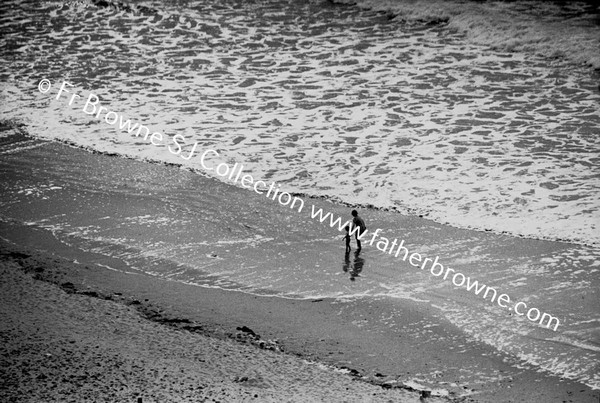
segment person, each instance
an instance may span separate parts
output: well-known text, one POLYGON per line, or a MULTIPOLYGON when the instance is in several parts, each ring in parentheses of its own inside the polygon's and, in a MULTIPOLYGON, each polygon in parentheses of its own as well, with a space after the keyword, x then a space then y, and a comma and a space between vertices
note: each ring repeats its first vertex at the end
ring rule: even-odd
POLYGON ((364 220, 359 216, 357 211, 353 209, 351 213, 353 217, 353 226, 357 227, 360 229, 357 231, 355 231, 355 235, 357 244, 357 252, 360 252, 361 248, 360 236, 363 234, 366 229, 366 226, 364 220))
POLYGON ((349 231, 350 227, 348 226, 345 227, 346 232, 345 236, 343 238, 346 242, 346 253, 349 253, 351 249, 350 242, 351 242, 351 238, 349 234, 349 231))

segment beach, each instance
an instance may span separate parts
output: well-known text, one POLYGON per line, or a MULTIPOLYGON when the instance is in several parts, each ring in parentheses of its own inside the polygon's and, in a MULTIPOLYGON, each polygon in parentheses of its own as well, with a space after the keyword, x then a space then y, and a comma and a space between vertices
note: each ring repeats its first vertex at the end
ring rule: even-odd
MULTIPOLYGON (((95 294, 89 289, 72 289, 63 284, 62 288, 35 279, 23 272, 25 268, 43 277, 54 264, 31 267, 22 267, 13 260, 2 264, 2 330, 3 340, 2 401, 7 402, 92 402, 109 401, 132 402, 245 401, 287 401, 418 401, 415 395, 402 390, 391 391, 355 380, 339 371, 289 355, 272 352, 250 344, 210 336, 210 331, 175 327, 151 321, 141 315, 134 301, 121 296, 121 302, 116 302, 117 294, 107 295, 95 294)), ((14 254, 22 259, 24 255, 14 254)))
MULTIPOLYGON (((45 264, 37 253, 26 259, 25 254, 9 253, 3 248, 2 279, 2 330, 3 340, 2 400, 6 402, 92 402, 109 401, 132 402, 247 401, 277 402, 282 401, 418 401, 414 394, 402 390, 388 390, 360 381, 333 369, 290 355, 272 352, 254 345, 217 336, 204 328, 204 323, 192 325, 176 317, 149 320, 141 314, 138 303, 122 294, 99 294, 87 287, 71 288, 66 281, 59 286, 38 280, 48 275, 70 280, 70 273, 63 274, 70 264, 52 256, 45 264), (35 268, 22 263, 34 260, 35 268)), ((161 310, 161 314, 167 316, 170 312, 161 310)))
POLYGON ((600 399, 600 147, 600 9, 590 1, 360 0, 109 0, 60 1, 7 0, 0 3, 0 225, 2 289, 0 401, 270 401, 595 402, 600 399), (344 236, 351 227, 353 209, 365 222, 361 251, 354 236, 346 252, 344 236))
MULTIPOLYGON (((3 192, 13 205, 3 213, 2 230, 4 309, 3 334, 8 334, 3 368, 9 368, 2 391, 10 401, 36 401, 43 396, 50 401, 76 401, 76 396, 94 401, 133 401, 137 393, 147 401, 202 401, 213 398, 225 401, 252 400, 257 393, 259 401, 419 401, 422 390, 433 394, 427 401, 562 401, 587 402, 596 400, 597 393, 582 384, 543 373, 530 366, 514 367, 514 359, 470 338, 426 305, 404 301, 323 298, 297 299, 225 289, 214 276, 212 285, 199 286, 143 273, 135 268, 167 264, 147 255, 132 265, 128 252, 115 249, 110 257, 99 247, 84 246, 38 225, 23 224, 21 215, 68 216, 68 221, 88 220, 90 215, 107 216, 129 208, 142 210, 145 216, 165 207, 149 201, 148 191, 159 177, 173 176, 194 181, 193 189, 204 189, 198 223, 187 228, 187 237, 201 238, 209 230, 215 244, 220 239, 209 211, 216 207, 232 213, 241 196, 258 217, 267 212, 283 223, 295 216, 292 210, 273 215, 273 206, 259 195, 249 196, 238 188, 170 166, 155 165, 78 150, 57 143, 43 143, 34 149, 4 157, 2 163, 3 187, 19 185, 29 189, 60 187, 63 192, 3 192), (105 176, 145 171, 145 178, 124 194, 122 186, 112 181, 113 191, 99 190, 85 173, 86 169, 105 176), (93 363, 122 362, 103 376, 87 368, 91 355, 98 353, 93 363), (46 360, 46 348, 52 356, 65 354, 74 361, 46 360), (389 328, 381 317, 395 318, 402 328, 389 328), (311 374, 304 381, 297 379, 298 373, 311 374), (155 370, 164 376, 158 384, 155 370), (283 361, 291 363, 289 369, 283 370, 283 361)), ((148 234, 135 229, 126 236, 147 239, 155 229, 150 226, 148 234)), ((164 180, 165 192, 176 195, 176 182, 164 180)), ((422 219, 412 224, 425 230, 429 224, 422 219)), ((175 209, 170 211, 174 218, 181 213, 175 209)), ((345 274, 338 267, 327 269, 345 274)), ((445 236, 456 230, 448 228, 445 236)), ((279 231, 277 225, 268 231, 279 231)))

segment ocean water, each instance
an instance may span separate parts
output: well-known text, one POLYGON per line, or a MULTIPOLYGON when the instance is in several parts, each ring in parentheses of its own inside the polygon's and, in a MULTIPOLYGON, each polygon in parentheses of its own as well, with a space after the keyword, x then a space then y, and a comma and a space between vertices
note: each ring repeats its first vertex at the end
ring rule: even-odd
MULTIPOLYGON (((587 66, 574 65, 570 59, 551 59, 530 53, 511 53, 469 41, 462 32, 445 26, 407 25, 384 14, 318 1, 256 1, 133 3, 131 7, 100 7, 83 2, 5 2, 2 7, 2 118, 25 124, 33 135, 62 140, 97 150, 180 164, 203 171, 198 154, 185 161, 195 141, 202 149, 215 148, 223 162, 240 162, 253 177, 277 181, 288 191, 322 196, 416 214, 454 225, 543 238, 597 244, 599 240, 600 178, 598 174, 598 134, 600 130, 600 98, 598 80, 587 66), (164 136, 158 147, 105 121, 107 109, 164 136), (99 116, 82 112, 90 93, 97 95, 105 109, 99 116), (184 136, 187 147, 178 157, 167 150, 175 135, 184 136), (36 85, 44 78, 52 82, 50 91, 42 95, 36 85), (63 81, 73 85, 57 101, 56 96, 63 81)), ((591 24, 588 34, 598 46, 588 59, 600 55, 600 27, 591 24)), ((483 9, 481 19, 509 12, 483 9)), ((511 35, 521 37, 517 22, 511 35)), ((458 2, 455 7, 471 8, 469 3, 458 2)), ((504 6, 518 9, 519 1, 504 6)))
MULTIPOLYGON (((545 2, 360 2, 361 7, 321 1, 202 1, 100 3, 68 1, 4 1, 0 6, 0 119, 38 138, 55 139, 84 148, 154 162, 172 163, 228 182, 202 166, 201 153, 211 148, 219 153, 210 163, 241 164, 254 179, 278 183, 285 191, 430 218, 453 226, 508 234, 503 244, 474 247, 478 239, 439 239, 431 228, 431 242, 410 247, 485 281, 495 281, 518 297, 568 321, 557 334, 498 312, 416 271, 398 279, 397 266, 375 250, 364 252, 369 273, 352 285, 339 281, 344 260, 327 252, 341 243, 320 232, 302 246, 315 270, 303 270, 304 259, 290 259, 299 236, 278 240, 245 228, 235 235, 222 235, 216 244, 209 239, 185 243, 170 237, 190 224, 167 215, 127 211, 116 228, 109 217, 45 217, 29 222, 53 231, 61 239, 110 256, 121 245, 132 249, 125 256, 135 264, 136 257, 163 259, 147 272, 183 281, 307 298, 396 297, 429 303, 472 336, 545 371, 576 379, 600 389, 598 362, 600 326, 598 315, 600 192, 600 107, 599 78, 600 32, 597 9, 581 2, 560 6, 545 2), (519 249, 520 237, 571 241, 551 251, 519 249), (127 234, 134 228, 153 228, 153 238, 131 239, 127 234), (146 126, 155 140, 127 131, 134 124, 146 126), (228 271, 212 269, 216 256, 228 255, 228 271), (261 258, 248 259, 247 250, 258 246, 266 251, 261 258), (500 260, 495 246, 516 252, 500 260), (165 270, 164 259, 175 263, 165 270)), ((14 197, 44 197, 66 185, 51 183, 42 188, 19 188, 14 197)), ((90 172, 90 183, 109 190, 127 180, 90 172)), ((376 224, 394 236, 415 239, 423 234, 397 233, 382 222, 376 224)), ((162 197, 190 202, 190 193, 184 189, 162 197)), ((224 229, 223 221, 238 219, 229 216, 216 219, 213 236, 224 229)), ((294 222, 280 231, 295 234, 294 222)), ((150 182, 160 194, 160 181, 150 182)))

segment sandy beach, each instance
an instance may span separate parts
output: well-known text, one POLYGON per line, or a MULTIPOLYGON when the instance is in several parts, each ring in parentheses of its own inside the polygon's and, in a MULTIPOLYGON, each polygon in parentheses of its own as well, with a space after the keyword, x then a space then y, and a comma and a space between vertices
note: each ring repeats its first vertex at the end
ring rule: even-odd
MULTIPOLYGON (((369 331, 363 331, 332 315, 332 301, 291 302, 224 291, 200 289, 177 283, 89 268, 81 251, 82 262, 74 263, 60 255, 19 248, 2 240, 1 288, 2 305, 2 400, 9 402, 139 402, 139 396, 145 402, 257 401, 264 402, 515 402, 549 401, 592 402, 596 395, 584 386, 538 375, 530 371, 517 371, 501 364, 500 359, 482 347, 479 355, 458 356, 444 353, 448 345, 429 350, 427 341, 396 340, 392 357, 402 356, 401 363, 392 360, 386 351, 390 341, 369 331), (504 372, 504 379, 492 385, 483 381, 477 387, 441 395, 440 390, 425 388, 376 371, 380 368, 418 371, 425 367, 444 368, 450 361, 456 366, 484 365, 504 372), (350 356, 354 362, 362 362, 359 371, 339 364, 350 356)), ((40 246, 49 246, 40 235, 28 234, 40 246)), ((406 310, 413 319, 423 313, 406 310)), ((448 334, 437 334, 431 338, 443 340, 448 334)), ((440 379, 448 378, 440 372, 440 379)))
POLYGON ((359 381, 340 372, 293 356, 270 351, 258 346, 210 336, 201 325, 171 326, 149 320, 140 314, 137 304, 131 301, 127 304, 115 294, 101 295, 89 290, 78 290, 65 283, 61 287, 34 279, 46 276, 48 266, 23 267, 11 257, 23 262, 24 254, 5 254, 0 268, 2 319, 2 376, 0 396, 3 402, 190 402, 217 401, 229 402, 256 401, 262 402, 351 401, 390 401, 417 402, 416 394, 399 389, 390 390, 359 381))
POLYGON ((600 86, 600 9, 589 1, 479 0, 165 0, 2 0, 0 12, 0 402, 339 402, 600 403, 600 86), (356 208, 367 226, 361 251, 355 239, 346 251, 343 238, 356 208))
MULTIPOLYGON (((409 301, 374 300, 294 299, 229 290, 214 285, 198 286, 144 274, 126 262, 128 254, 115 249, 111 257, 67 238, 57 239, 57 233, 42 226, 22 223, 27 216, 30 220, 64 214, 102 217, 132 208, 143 208, 146 215, 164 207, 148 202, 145 180, 154 184, 158 177, 178 177, 202 195, 202 215, 187 231, 188 236, 199 237, 208 232, 217 240, 219 235, 209 211, 217 208, 230 213, 242 211, 236 204, 249 206, 254 215, 270 214, 273 220, 288 221, 295 213, 274 210, 269 203, 242 190, 173 167, 146 163, 77 150, 55 143, 46 143, 28 152, 6 155, 1 163, 2 182, 8 189, 17 182, 39 190, 50 183, 64 190, 35 198, 12 191, 12 206, 5 211, 0 226, 2 249, 2 330, 3 340, 1 397, 6 401, 134 401, 139 395, 146 401, 331 401, 420 401, 423 391, 432 393, 425 401, 506 402, 595 402, 599 394, 585 385, 547 374, 527 365, 516 366, 514 359, 468 336, 425 305, 409 301), (96 191, 92 176, 82 176, 86 169, 107 175, 144 170, 146 177, 124 195, 118 182, 112 190, 96 191), (403 327, 391 330, 381 318, 398 317, 403 327)), ((419 218, 401 225, 417 227, 426 234, 431 223, 419 218)), ((153 257, 138 258, 137 266, 168 264, 153 257)), ((163 182, 165 194, 177 194, 175 181, 163 182)), ((370 220, 392 217, 391 213, 370 211, 370 220)), ((450 238, 457 230, 438 226, 450 238)), ((498 235, 479 233, 481 238, 504 239, 498 235)), ((157 228, 149 227, 152 231, 135 235, 146 238, 157 228)), ((310 268, 310 259, 298 257, 310 268)))

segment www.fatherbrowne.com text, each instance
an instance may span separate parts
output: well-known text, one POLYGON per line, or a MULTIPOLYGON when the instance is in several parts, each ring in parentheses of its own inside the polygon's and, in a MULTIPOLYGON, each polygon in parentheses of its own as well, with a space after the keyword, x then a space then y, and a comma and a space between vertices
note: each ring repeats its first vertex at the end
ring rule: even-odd
MULTIPOLYGON (((435 259, 425 258, 417 252, 410 253, 406 246, 403 238, 399 243, 397 239, 391 240, 380 235, 382 229, 377 229, 369 235, 367 229, 361 233, 358 233, 358 239, 363 241, 368 240, 368 244, 372 246, 375 242, 377 249, 387 254, 408 262, 412 266, 417 267, 424 271, 429 271, 433 276, 448 280, 456 287, 463 287, 477 295, 496 303, 502 308, 514 311, 519 316, 526 315, 527 319, 545 326, 556 331, 560 323, 559 319, 546 313, 542 313, 538 308, 527 309, 527 304, 521 301, 512 305, 510 296, 504 293, 499 295, 495 288, 481 284, 477 281, 449 267, 444 267, 439 261, 439 255, 435 259)), ((340 217, 335 218, 330 212, 324 214, 322 209, 316 210, 312 205, 311 218, 317 219, 322 223, 329 223, 330 227, 337 227, 340 232, 348 225, 352 228, 349 235, 353 236, 360 228, 356 226, 352 227, 350 220, 343 222, 340 217)))

